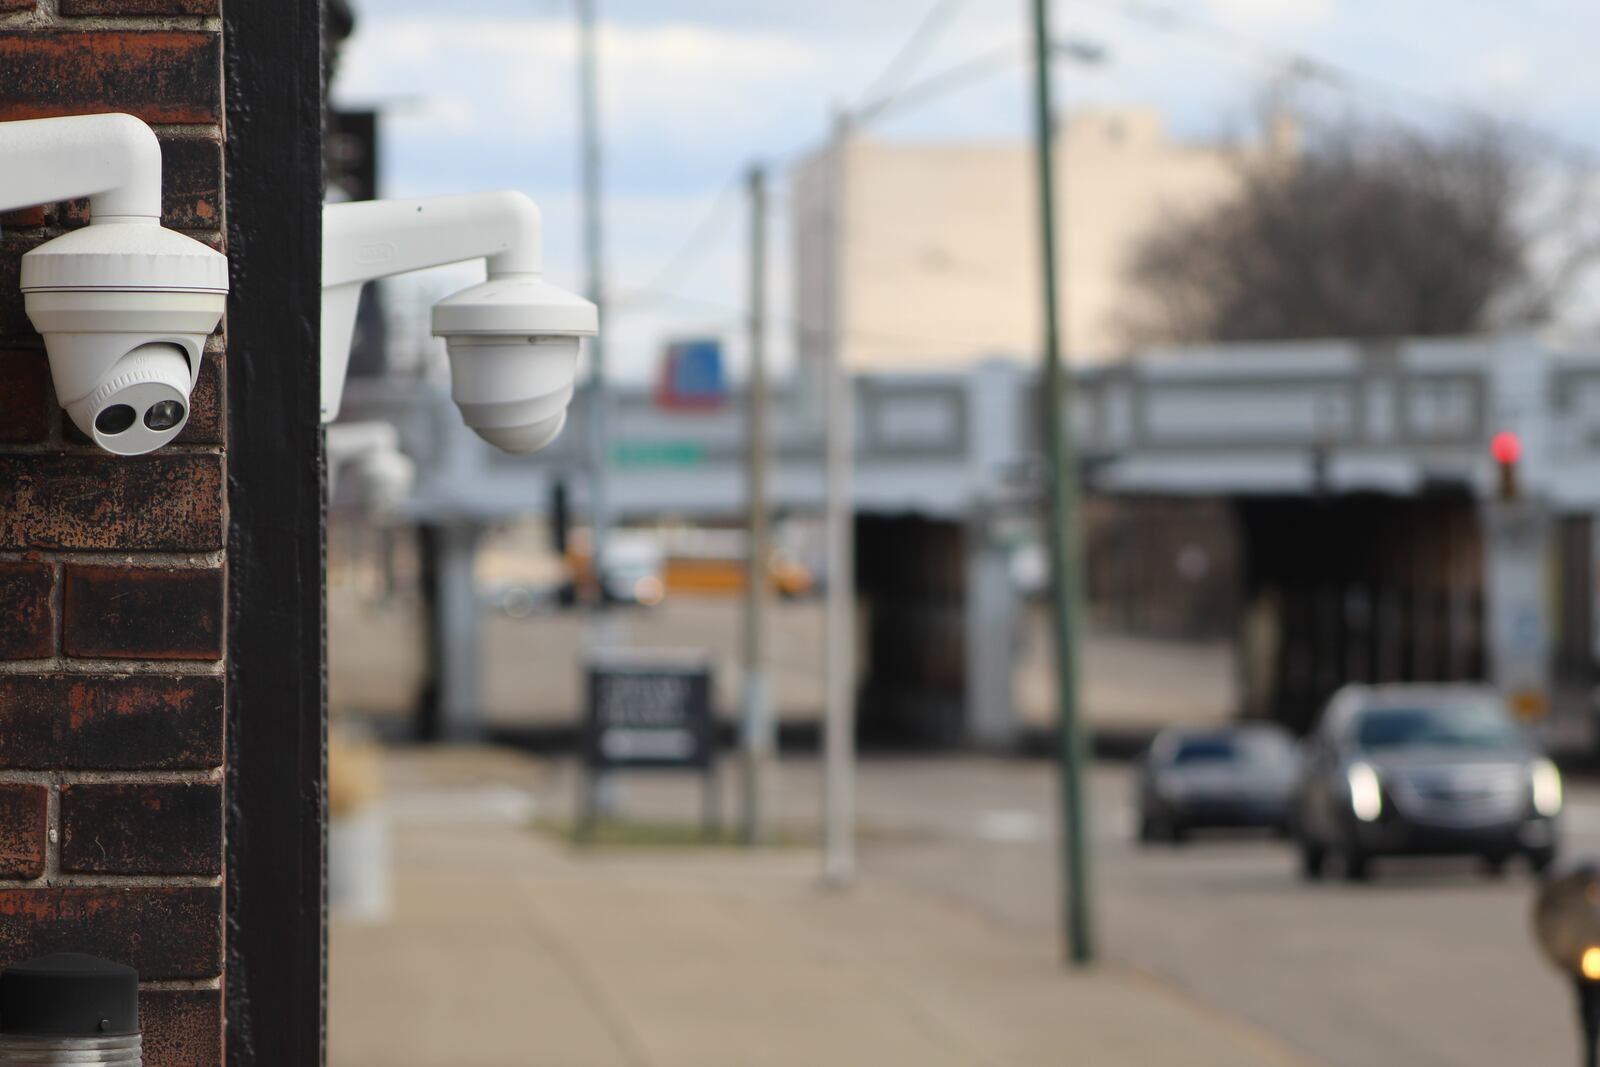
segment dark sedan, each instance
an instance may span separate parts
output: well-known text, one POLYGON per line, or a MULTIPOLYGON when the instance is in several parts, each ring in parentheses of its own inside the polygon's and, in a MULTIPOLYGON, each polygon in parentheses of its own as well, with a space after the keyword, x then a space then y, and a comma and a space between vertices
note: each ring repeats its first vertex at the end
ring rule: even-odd
POLYGON ((1347 879, 1366 879, 1373 857, 1396 855, 1465 855, 1482 857, 1490 872, 1499 872, 1513 856, 1524 856, 1535 870, 1544 870, 1556 856, 1563 784, 1556 768, 1521 732, 1496 694, 1477 687, 1397 685, 1345 688, 1332 699, 1308 745, 1296 819, 1303 874, 1318 879, 1329 856, 1338 857, 1347 879))
POLYGON ((1204 729, 1172 728, 1158 735, 1142 763, 1138 788, 1139 838, 1143 842, 1184 840, 1193 829, 1251 828, 1287 830, 1297 778, 1297 755, 1286 733, 1266 723, 1204 729))

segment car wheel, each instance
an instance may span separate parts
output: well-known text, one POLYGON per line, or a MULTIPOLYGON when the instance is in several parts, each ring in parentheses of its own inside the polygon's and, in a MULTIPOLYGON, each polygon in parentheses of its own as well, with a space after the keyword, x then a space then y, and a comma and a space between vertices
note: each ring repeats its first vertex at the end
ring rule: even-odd
POLYGON ((1308 840, 1303 840, 1300 845, 1300 869, 1303 878, 1309 881, 1316 881, 1321 879, 1324 873, 1326 854, 1325 848, 1318 843, 1308 840))
POLYGON ((1371 877, 1371 859, 1366 853, 1356 849, 1347 849, 1343 854, 1344 877, 1348 882, 1359 883, 1369 881, 1371 877))
POLYGON ((1529 851, 1527 855, 1529 866, 1534 873, 1542 875, 1547 872, 1554 863, 1556 858, 1555 850, 1551 848, 1542 848, 1529 851))

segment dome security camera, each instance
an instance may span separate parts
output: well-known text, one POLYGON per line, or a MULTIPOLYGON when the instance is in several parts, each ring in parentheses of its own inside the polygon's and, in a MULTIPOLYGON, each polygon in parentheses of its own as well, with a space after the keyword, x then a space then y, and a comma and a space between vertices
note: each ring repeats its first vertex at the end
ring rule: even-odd
POLYGON ((20 282, 27 314, 44 339, 57 397, 78 428, 105 450, 122 455, 140 455, 164 446, 184 429, 206 342, 225 310, 228 281, 227 258, 209 246, 160 225, 161 151, 154 133, 141 121, 123 113, 0 122, 0 211, 86 196, 90 197, 90 225, 48 241, 22 256, 20 282))
POLYGON ((506 191, 443 197, 330 204, 324 208, 322 375, 323 421, 332 421, 339 409, 361 286, 371 279, 484 257, 488 279, 439 302, 432 311, 432 333, 445 339, 451 367, 452 395, 467 425, 483 439, 505 451, 522 455, 545 447, 560 433, 573 392, 580 341, 599 332, 596 305, 542 280, 542 222, 538 207, 522 193, 506 191))
POLYGON ((334 500, 338 484, 348 476, 355 489, 354 497, 361 508, 382 521, 390 520, 401 513, 415 483, 416 466, 401 449, 398 430, 391 423, 380 421, 337 422, 327 427, 326 438, 328 498, 334 500))

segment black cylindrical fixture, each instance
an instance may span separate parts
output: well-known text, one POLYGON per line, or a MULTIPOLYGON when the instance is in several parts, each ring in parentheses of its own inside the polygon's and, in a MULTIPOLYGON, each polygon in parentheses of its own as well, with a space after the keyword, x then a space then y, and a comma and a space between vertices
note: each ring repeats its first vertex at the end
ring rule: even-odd
POLYGON ((1581 1052, 1581 1063, 1586 1067, 1600 1067, 1600 983, 1582 976, 1575 980, 1583 1045, 1581 1052))
POLYGON ((59 953, 17 964, 0 971, 0 1067, 142 1067, 142 1056, 138 1009, 138 974, 132 968, 84 954, 59 953))

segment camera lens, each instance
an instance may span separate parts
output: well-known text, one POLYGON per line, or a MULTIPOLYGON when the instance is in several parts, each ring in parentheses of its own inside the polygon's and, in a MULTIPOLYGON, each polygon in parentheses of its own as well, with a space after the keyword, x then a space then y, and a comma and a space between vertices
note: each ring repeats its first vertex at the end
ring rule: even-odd
POLYGON ((185 409, 181 403, 171 400, 164 400, 154 404, 145 412, 144 421, 147 428, 154 431, 165 431, 177 425, 184 419, 185 409))
POLYGON ((124 404, 116 404, 105 409, 96 417, 95 426, 100 433, 108 435, 120 434, 132 426, 137 416, 135 411, 131 406, 124 404))

